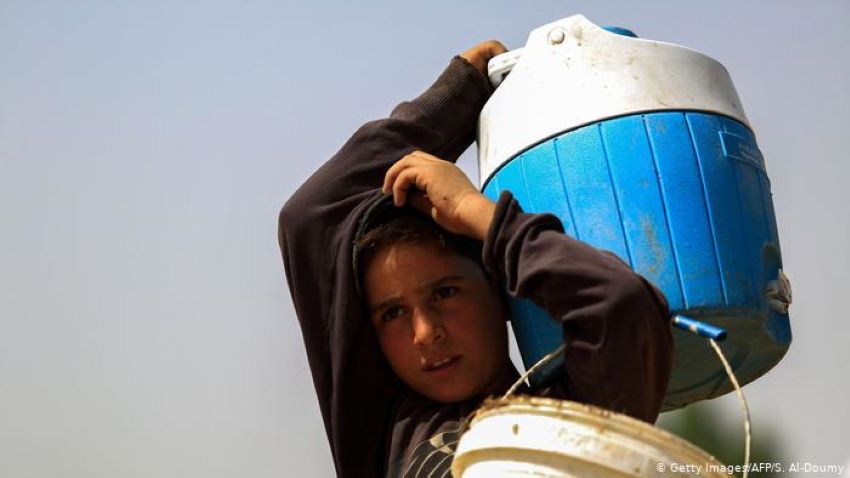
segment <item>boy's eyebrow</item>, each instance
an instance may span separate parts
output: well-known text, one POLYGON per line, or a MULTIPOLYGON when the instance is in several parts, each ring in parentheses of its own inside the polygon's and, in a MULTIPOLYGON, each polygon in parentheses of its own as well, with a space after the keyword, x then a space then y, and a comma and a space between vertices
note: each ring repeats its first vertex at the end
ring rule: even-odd
POLYGON ((428 283, 414 290, 418 293, 422 293, 433 289, 443 283, 452 281, 456 280, 460 280, 465 278, 465 276, 460 274, 455 274, 453 275, 445 276, 438 279, 434 281, 428 283))
POLYGON ((379 303, 374 306, 370 309, 371 314, 375 314, 391 306, 400 301, 400 297, 392 297, 379 303))
MULTIPOLYGON (((414 290, 418 293, 422 293, 430 290, 446 282, 457 280, 461 280, 465 278, 465 276, 460 274, 445 276, 430 282, 414 290)), ((395 296, 386 299, 371 307, 370 312, 374 314, 395 304, 401 301, 400 296, 395 296)))

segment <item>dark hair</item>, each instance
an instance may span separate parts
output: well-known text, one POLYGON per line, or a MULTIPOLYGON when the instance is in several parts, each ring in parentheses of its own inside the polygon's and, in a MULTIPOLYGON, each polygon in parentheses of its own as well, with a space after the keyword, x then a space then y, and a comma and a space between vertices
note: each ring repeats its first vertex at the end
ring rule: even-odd
POLYGON ((445 252, 462 256, 473 261, 487 274, 482 262, 482 242, 469 237, 449 232, 441 227, 429 217, 419 213, 409 213, 394 217, 373 227, 360 237, 356 242, 358 278, 359 284, 363 284, 365 269, 371 259, 383 248, 400 243, 433 245, 445 252))

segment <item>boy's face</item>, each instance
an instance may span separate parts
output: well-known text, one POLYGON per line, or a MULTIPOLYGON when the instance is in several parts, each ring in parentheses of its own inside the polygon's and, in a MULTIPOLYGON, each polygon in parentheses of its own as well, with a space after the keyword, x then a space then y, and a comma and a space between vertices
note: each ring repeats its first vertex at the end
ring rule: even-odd
POLYGON ((364 279, 371 319, 384 355, 399 378, 414 390, 431 399, 445 403, 460 401, 479 395, 497 392, 492 389, 504 368, 509 365, 506 323, 508 313, 496 287, 476 263, 462 256, 444 251, 432 244, 397 243, 380 249, 367 265, 364 279))

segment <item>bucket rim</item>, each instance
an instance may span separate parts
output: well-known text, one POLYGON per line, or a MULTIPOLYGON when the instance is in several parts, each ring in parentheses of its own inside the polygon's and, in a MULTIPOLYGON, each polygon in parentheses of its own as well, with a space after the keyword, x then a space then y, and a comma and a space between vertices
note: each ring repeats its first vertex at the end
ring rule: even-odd
POLYGON ((555 418, 567 419, 599 428, 600 431, 611 432, 637 438, 661 450, 677 449, 687 455, 705 462, 713 462, 719 465, 723 465, 713 454, 668 431, 649 423, 618 412, 593 405, 566 400, 526 395, 515 395, 508 398, 487 398, 478 409, 473 412, 466 424, 464 434, 474 428, 475 424, 490 417, 520 413, 555 418))

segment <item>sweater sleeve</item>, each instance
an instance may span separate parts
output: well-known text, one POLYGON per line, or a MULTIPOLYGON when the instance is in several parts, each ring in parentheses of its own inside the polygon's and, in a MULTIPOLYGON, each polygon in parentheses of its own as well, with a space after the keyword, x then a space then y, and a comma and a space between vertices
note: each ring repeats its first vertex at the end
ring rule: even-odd
POLYGON ((398 104, 387 118, 365 124, 291 196, 280 212, 278 234, 287 281, 304 340, 308 360, 338 476, 378 476, 374 464, 380 462, 384 444, 378 439, 392 398, 391 373, 385 365, 356 292, 352 260, 352 241, 360 220, 371 203, 383 195, 380 190, 387 168, 406 154, 418 149, 453 162, 473 141, 479 112, 492 91, 487 78, 460 56, 454 58, 432 86, 414 100, 398 104))
POLYGON ((656 288, 612 253, 600 250, 564 234, 562 224, 553 214, 525 214, 510 193, 504 190, 498 201, 494 218, 484 242, 483 258, 486 269, 502 279, 510 296, 531 300, 563 324, 565 347, 563 398, 599 406, 630 415, 651 423, 656 419, 663 401, 672 366, 672 337, 666 300, 656 288))
MULTIPOLYGON (((369 122, 360 127, 332 158, 319 168, 288 200, 282 211, 288 229, 295 227, 305 212, 327 214, 336 218, 350 214, 352 200, 356 203, 363 194, 373 192, 382 185, 385 172, 395 162, 414 150, 419 149, 441 158, 454 162, 473 141, 479 113, 491 92, 490 84, 482 74, 460 56, 456 56, 431 87, 414 100, 401 103, 395 107, 388 118, 369 122)), ((316 221, 311 218, 309 222, 314 225, 316 221)), ((332 228, 333 222, 326 226, 332 228)))

